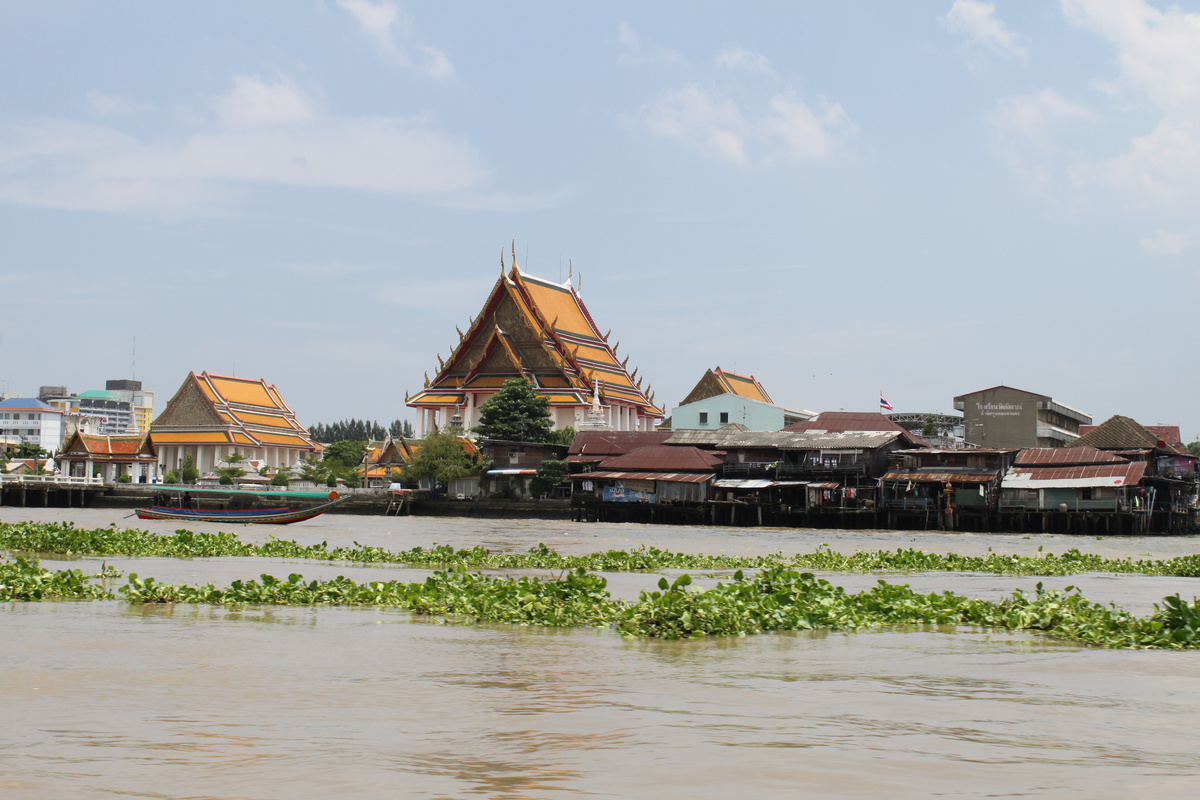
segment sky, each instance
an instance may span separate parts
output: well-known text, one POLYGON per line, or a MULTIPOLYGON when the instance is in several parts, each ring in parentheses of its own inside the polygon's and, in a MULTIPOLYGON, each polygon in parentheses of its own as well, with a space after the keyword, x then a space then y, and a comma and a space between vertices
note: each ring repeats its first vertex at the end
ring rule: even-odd
POLYGON ((404 402, 449 353, 514 252, 523 273, 576 283, 600 330, 609 330, 668 413, 713 366, 756 376, 778 404, 797 409, 876 411, 881 391, 897 411, 953 413, 953 396, 1001 384, 1049 395, 1102 421, 1115 414, 1181 427, 1185 442, 1200 439, 1195 314, 1200 302, 1200 4, 1133 0, 849 2, 397 2, 393 0, 270 0, 192 3, 0 1, 0 393, 29 397, 48 384, 85 392, 115 378, 139 378, 163 408, 191 370, 261 379, 278 386, 302 423, 415 418, 404 402))

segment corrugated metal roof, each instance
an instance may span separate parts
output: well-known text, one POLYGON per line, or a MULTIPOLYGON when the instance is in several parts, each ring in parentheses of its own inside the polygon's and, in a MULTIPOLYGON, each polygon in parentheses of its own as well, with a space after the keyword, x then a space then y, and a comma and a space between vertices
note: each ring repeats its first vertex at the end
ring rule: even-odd
POLYGON ((874 412, 821 412, 813 418, 787 427, 785 431, 800 432, 813 431, 838 432, 896 431, 910 444, 919 448, 928 447, 928 444, 882 414, 874 412))
POLYGON ((1077 465, 1111 463, 1127 463, 1126 459, 1112 453, 1099 450, 1093 447, 1083 446, 1079 447, 1057 447, 1029 448, 1019 451, 1014 462, 1017 466, 1036 465, 1077 465))
POLYGON ((657 481, 684 483, 703 483, 713 478, 715 474, 646 472, 620 471, 606 471, 602 472, 580 473, 569 476, 575 480, 634 480, 657 481))
POLYGON ((577 433, 569 451, 570 455, 593 456, 610 456, 623 454, 642 447, 662 444, 671 437, 671 431, 640 432, 636 431, 582 431, 577 433))
POLYGON ((1122 464, 1104 464, 1064 467, 1013 467, 1002 481, 1002 488, 1060 488, 1126 486, 1137 485, 1145 474, 1146 462, 1133 462, 1122 464))
POLYGON ((1170 452, 1179 452, 1173 445, 1130 418, 1115 414, 1103 423, 1067 445, 1068 448, 1088 446, 1106 450, 1120 450, 1146 448, 1164 449, 1170 452))
POLYGON ((800 482, 780 482, 763 479, 733 479, 723 478, 713 481, 713 486, 719 488, 753 489, 766 488, 783 485, 799 485, 800 482))
POLYGON ((886 481, 924 483, 928 482, 949 483, 987 483, 998 477, 997 472, 981 473, 916 472, 892 472, 884 475, 882 480, 886 481))
POLYGON ((893 431, 841 432, 795 432, 787 430, 775 431, 727 430, 728 426, 715 431, 709 431, 688 429, 676 431, 665 443, 670 446, 687 445, 697 446, 704 445, 719 447, 725 450, 740 448, 770 448, 782 450, 863 450, 876 449, 887 445, 901 437, 902 432, 893 431))
POLYGON ((658 445, 638 449, 623 455, 612 457, 601 462, 601 467, 606 470, 650 470, 668 472, 709 472, 724 462, 720 457, 694 447, 682 447, 658 445))

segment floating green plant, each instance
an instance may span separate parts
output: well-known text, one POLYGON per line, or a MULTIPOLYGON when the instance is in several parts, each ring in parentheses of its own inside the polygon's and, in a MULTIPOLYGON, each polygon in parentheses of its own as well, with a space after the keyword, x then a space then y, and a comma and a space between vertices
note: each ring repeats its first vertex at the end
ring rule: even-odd
POLYGON ((815 552, 792 555, 738 556, 676 553, 651 546, 578 555, 563 555, 543 545, 523 553, 492 552, 480 547, 457 549, 443 545, 395 552, 373 546, 329 547, 327 543, 303 545, 293 541, 272 538, 260 545, 247 544, 231 533, 182 530, 164 536, 144 530, 111 527, 88 529, 57 523, 0 523, 0 548, 17 553, 69 555, 192 557, 265 557, 365 563, 384 563, 433 568, 552 569, 618 572, 675 569, 706 570, 759 569, 775 566, 836 572, 971 572, 1010 575, 1064 576, 1088 572, 1126 573, 1182 577, 1200 577, 1200 554, 1160 560, 1104 557, 1071 549, 1059 555, 1049 553, 1027 556, 990 553, 980 556, 932 553, 910 548, 842 554, 821 546, 815 552))
MULTIPOLYGON (((611 599, 604 577, 577 568, 554 580, 485 576, 460 569, 436 572, 423 582, 375 581, 359 583, 344 577, 307 581, 297 573, 283 580, 264 574, 259 581, 235 581, 226 588, 169 584, 131 574, 119 593, 126 602, 226 605, 333 605, 395 607, 419 614, 472 621, 567 627, 613 627, 624 636, 679 639, 803 630, 859 630, 885 626, 952 625, 1038 632, 1103 648, 1200 648, 1200 602, 1171 595, 1148 616, 1139 618, 1113 605, 1106 606, 1089 601, 1071 587, 1064 591, 1045 590, 1040 584, 1032 595, 1019 591, 998 602, 964 597, 950 592, 919 594, 906 585, 880 581, 871 589, 853 594, 813 575, 775 565, 748 576, 739 569, 729 581, 704 591, 690 591, 691 576, 659 580, 658 591, 644 591, 633 604, 611 599)), ((20 557, 13 562, 0 564, 0 600, 109 599, 114 595, 87 580, 80 570, 48 571, 20 557)))

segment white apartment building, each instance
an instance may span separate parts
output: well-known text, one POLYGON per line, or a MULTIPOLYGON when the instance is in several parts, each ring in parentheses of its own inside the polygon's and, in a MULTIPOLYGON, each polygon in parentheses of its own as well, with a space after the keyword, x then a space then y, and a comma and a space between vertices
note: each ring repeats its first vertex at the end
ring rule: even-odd
POLYGON ((11 442, 25 442, 36 445, 46 451, 52 453, 56 452, 62 444, 62 411, 34 398, 11 398, 0 401, 0 440, 7 440, 11 442))

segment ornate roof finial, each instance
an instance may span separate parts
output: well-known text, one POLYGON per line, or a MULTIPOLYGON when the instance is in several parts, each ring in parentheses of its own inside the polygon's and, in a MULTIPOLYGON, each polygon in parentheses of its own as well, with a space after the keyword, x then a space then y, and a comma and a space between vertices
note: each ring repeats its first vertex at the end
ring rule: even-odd
POLYGON ((512 265, 515 271, 517 265, 515 251, 515 235, 512 240, 512 265))
POLYGON ((500 271, 502 278, 505 273, 505 265, 503 259, 504 254, 503 252, 503 248, 501 248, 500 255, 500 267, 501 267, 500 271))
POLYGON ((457 325, 456 326, 455 325, 457 333, 458 332, 460 343, 465 339, 465 334, 459 329, 457 325))
POLYGON ((570 282, 572 277, 573 277, 573 265, 570 259, 569 260, 569 271, 568 282, 570 282))
POLYGON ((427 371, 424 374, 424 387, 429 389, 430 383, 427 371))

